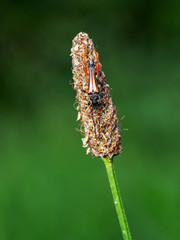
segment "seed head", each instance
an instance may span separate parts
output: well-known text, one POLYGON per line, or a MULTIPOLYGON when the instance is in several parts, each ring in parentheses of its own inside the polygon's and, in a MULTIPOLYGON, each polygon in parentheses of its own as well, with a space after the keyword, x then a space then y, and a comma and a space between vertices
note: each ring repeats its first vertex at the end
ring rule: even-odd
POLYGON ((84 137, 83 139, 82 137, 83 147, 87 148, 87 154, 90 153, 94 156, 102 158, 105 157, 111 158, 115 155, 119 154, 122 150, 121 141, 121 136, 118 124, 117 111, 112 101, 109 91, 109 86, 106 82, 105 74, 102 70, 102 66, 99 62, 98 58, 98 54, 95 49, 94 45, 92 41, 86 33, 81 32, 72 40, 72 48, 71 48, 73 81, 74 88, 77 92, 76 99, 76 108, 78 112, 78 116, 77 120, 81 120, 82 125, 80 131, 83 133, 84 137), (87 69, 90 67, 87 65, 93 61, 95 63, 93 68, 94 72, 95 83, 97 84, 99 91, 95 93, 89 91, 89 87, 90 77, 85 71, 85 65, 87 69), (99 70, 97 69, 96 64, 98 64, 99 70))

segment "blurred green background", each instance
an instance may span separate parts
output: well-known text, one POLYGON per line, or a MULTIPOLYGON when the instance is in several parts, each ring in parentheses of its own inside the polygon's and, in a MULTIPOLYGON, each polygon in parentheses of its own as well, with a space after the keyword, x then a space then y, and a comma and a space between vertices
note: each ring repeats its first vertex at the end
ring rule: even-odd
POLYGON ((104 166, 101 160, 87 155, 82 147, 81 134, 76 131, 80 123, 76 122, 77 112, 73 107, 75 92, 69 84, 72 80, 70 51, 72 40, 81 30, 87 32, 97 48, 111 91, 114 103, 117 107, 119 119, 126 115, 121 122, 121 129, 129 128, 122 132, 123 153, 115 158, 115 167, 132 235, 134 240, 173 240, 180 239, 179 225, 180 213, 179 209, 180 197, 179 187, 180 151, 180 113, 179 109, 180 105, 180 5, 180 1, 104 0, 92 0, 34 1, 2 0, 0 4, 0 21, 1 25, 0 38, 0 240, 85 240, 116 240, 122 238, 104 166))

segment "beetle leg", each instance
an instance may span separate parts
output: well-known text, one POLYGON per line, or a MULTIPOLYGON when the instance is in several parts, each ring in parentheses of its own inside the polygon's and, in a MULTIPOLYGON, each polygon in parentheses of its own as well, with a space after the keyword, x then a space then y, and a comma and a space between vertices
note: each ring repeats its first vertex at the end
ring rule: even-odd
POLYGON ((88 81, 88 76, 87 67, 85 63, 84 64, 83 66, 85 74, 88 81))
POLYGON ((93 123, 94 129, 95 137, 97 140, 96 127, 95 122, 93 116, 93 107, 91 105, 91 116, 93 123))
POLYGON ((101 118, 100 109, 99 111, 99 121, 98 126, 99 130, 98 135, 98 139, 100 139, 100 124, 101 118))
POLYGON ((96 68, 97 76, 97 80, 99 77, 99 59, 98 54, 95 50, 96 62, 96 68))
POLYGON ((97 77, 97 81, 99 77, 99 62, 96 62, 96 67, 97 77))
POLYGON ((85 60, 87 49, 85 49, 84 52, 83 60, 84 64, 83 66, 84 70, 87 80, 88 80, 88 74, 87 67, 85 61, 85 60))

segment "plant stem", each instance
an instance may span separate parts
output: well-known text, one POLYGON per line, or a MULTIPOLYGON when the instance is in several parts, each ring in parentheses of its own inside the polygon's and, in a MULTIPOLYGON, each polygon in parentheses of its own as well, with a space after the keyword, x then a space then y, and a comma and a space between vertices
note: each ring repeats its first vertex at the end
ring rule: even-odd
POLYGON ((113 162, 111 159, 107 158, 102 158, 105 164, 108 176, 111 189, 117 213, 121 229, 123 237, 124 240, 131 240, 131 236, 130 231, 128 225, 128 224, 123 206, 122 199, 121 201, 120 191, 119 191, 117 182, 114 169, 113 162))

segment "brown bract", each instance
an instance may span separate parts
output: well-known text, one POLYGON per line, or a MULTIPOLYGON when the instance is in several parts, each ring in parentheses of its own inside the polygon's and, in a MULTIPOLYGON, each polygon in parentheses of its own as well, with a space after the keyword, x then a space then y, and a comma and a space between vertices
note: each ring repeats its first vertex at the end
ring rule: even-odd
POLYGON ((75 89, 77 93, 76 98, 77 107, 76 108, 78 112, 78 119, 76 120, 81 120, 82 126, 80 131, 83 133, 84 137, 83 139, 82 137, 83 147, 87 147, 87 154, 90 153, 97 157, 107 157, 111 158, 121 152, 122 148, 121 143, 121 136, 118 124, 118 119, 116 114, 117 110, 113 104, 109 91, 109 86, 106 82, 105 75, 102 69, 102 65, 99 63, 100 66, 99 75, 97 82, 99 90, 100 104, 99 108, 93 108, 91 105, 90 94, 87 93, 88 89, 88 80, 85 74, 83 66, 84 64, 84 55, 85 57, 85 64, 87 64, 89 60, 97 61, 96 57, 96 53, 93 42, 86 33, 80 32, 72 41, 72 46, 71 50, 72 62, 73 70, 72 68, 74 89, 75 89))

